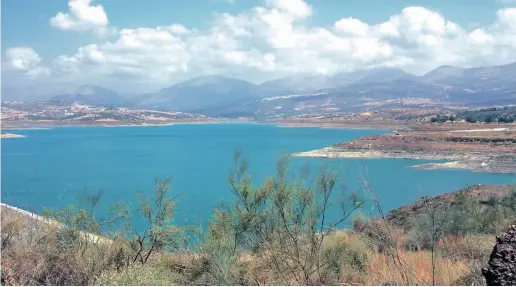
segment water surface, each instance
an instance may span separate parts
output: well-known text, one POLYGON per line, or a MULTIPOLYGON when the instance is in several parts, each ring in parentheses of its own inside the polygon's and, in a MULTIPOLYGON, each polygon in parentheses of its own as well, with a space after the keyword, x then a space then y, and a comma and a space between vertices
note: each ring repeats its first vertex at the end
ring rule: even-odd
MULTIPOLYGON (((250 169, 257 184, 275 173, 275 162, 281 155, 321 148, 333 144, 387 131, 308 128, 286 128, 261 124, 201 124, 154 127, 73 127, 44 130, 12 130, 28 137, 2 140, 2 167, 1 174, 2 202, 38 213, 45 207, 60 208, 73 204, 80 205, 85 192, 104 190, 102 209, 119 200, 131 202, 132 206, 136 206, 136 193, 141 192, 151 193, 155 177, 173 176, 173 187, 178 199, 176 220, 181 224, 205 223, 215 206, 223 201, 232 202, 233 198, 228 185, 228 177, 235 148, 241 148, 250 164, 250 169)), ((462 188, 470 184, 489 184, 516 183, 516 176, 453 170, 418 170, 409 167, 425 161, 394 159, 373 159, 365 160, 343 159, 336 160, 322 159, 294 158, 291 163, 294 171, 308 163, 315 172, 320 164, 329 164, 340 172, 339 187, 344 186, 349 191, 360 191, 360 177, 366 177, 386 210, 401 206, 417 199, 424 195, 433 195, 462 188)), ((366 205, 366 211, 373 207, 366 205)))

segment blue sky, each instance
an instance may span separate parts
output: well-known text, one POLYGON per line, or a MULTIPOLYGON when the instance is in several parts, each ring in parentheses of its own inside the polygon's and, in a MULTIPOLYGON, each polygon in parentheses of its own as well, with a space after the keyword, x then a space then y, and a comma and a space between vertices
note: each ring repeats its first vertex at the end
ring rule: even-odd
MULTIPOLYGON (((447 19, 452 19, 462 26, 486 25, 493 22, 496 16, 496 10, 507 5, 495 0, 429 0, 421 1, 391 0, 387 1, 379 0, 314 0, 306 1, 314 6, 314 14, 311 22, 317 25, 329 25, 343 17, 354 17, 369 23, 380 23, 409 6, 422 6, 437 11, 447 19)), ((86 34, 71 35, 52 28, 49 24, 49 19, 59 11, 66 11, 68 7, 68 0, 2 0, 2 50, 12 46, 31 46, 44 58, 57 56, 64 53, 72 53, 79 47, 95 41, 93 36, 86 34)), ((164 0, 98 0, 93 4, 101 4, 109 16, 109 21, 113 26, 130 28, 159 26, 174 23, 181 23, 187 27, 203 29, 208 28, 215 13, 236 13, 244 11, 263 3, 263 1, 249 0, 192 0, 186 1, 164 0)))
POLYGON ((98 84, 123 92, 142 92, 155 90, 185 79, 206 74, 223 74, 257 82, 279 77, 310 73, 328 74, 378 66, 396 66, 417 74, 422 74, 442 64, 465 66, 505 64, 516 60, 516 29, 516 0, 436 0, 418 1, 396 0, 306 0, 195 0, 185 1, 163 0, 2 0, 2 66, 2 92, 31 93, 54 93, 57 88, 72 89, 79 84, 98 84))

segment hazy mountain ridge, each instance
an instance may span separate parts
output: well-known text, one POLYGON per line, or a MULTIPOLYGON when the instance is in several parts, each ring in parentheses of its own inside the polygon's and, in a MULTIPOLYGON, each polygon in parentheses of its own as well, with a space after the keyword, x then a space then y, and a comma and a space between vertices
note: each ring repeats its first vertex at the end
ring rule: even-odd
POLYGON ((91 85, 84 85, 79 87, 73 92, 69 94, 59 95, 50 98, 49 101, 55 102, 72 103, 74 102, 83 104, 101 106, 113 106, 118 107, 131 106, 132 102, 129 98, 121 96, 117 92, 103 87, 91 85))
POLYGON ((323 112, 369 110, 387 107, 405 106, 458 105, 472 106, 496 104, 516 104, 516 63, 506 65, 469 68, 461 68, 450 66, 441 66, 422 76, 416 76, 397 68, 383 67, 352 72, 345 72, 332 75, 301 75, 277 79, 258 84, 239 79, 216 75, 203 76, 178 83, 154 93, 150 93, 131 99, 119 95, 115 92, 98 86, 81 86, 75 93, 53 97, 52 100, 73 101, 94 105, 132 106, 142 108, 200 113, 210 116, 231 117, 247 116, 258 117, 281 115, 290 115, 309 112, 323 112))

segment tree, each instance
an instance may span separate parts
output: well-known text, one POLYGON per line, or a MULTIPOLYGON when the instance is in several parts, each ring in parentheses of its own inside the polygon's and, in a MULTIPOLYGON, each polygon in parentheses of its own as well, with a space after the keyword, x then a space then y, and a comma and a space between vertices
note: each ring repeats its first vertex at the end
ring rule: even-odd
POLYGON ((465 118, 466 122, 471 123, 476 123, 477 121, 473 116, 469 115, 468 114, 465 118))
POLYGON ((352 215, 355 210, 361 207, 362 203, 356 195, 346 196, 342 193, 340 198, 334 193, 337 174, 323 168, 312 184, 308 184, 308 172, 303 169, 300 181, 289 180, 287 175, 288 157, 284 157, 277 162, 277 176, 268 180, 262 187, 254 187, 247 171, 247 162, 241 159, 241 153, 236 151, 234 159, 235 167, 229 178, 232 190, 236 197, 236 203, 230 208, 217 211, 216 219, 210 223, 209 233, 212 244, 223 244, 228 260, 225 264, 235 264, 237 251, 250 250, 266 263, 266 268, 283 284, 292 283, 306 285, 336 283, 340 275, 340 268, 335 268, 343 257, 337 254, 345 251, 340 246, 324 247, 325 239, 334 233, 337 227, 352 215), (330 220, 328 213, 336 202, 340 208, 339 215, 330 220))
POLYGON ((130 243, 131 248, 133 252, 130 257, 132 263, 139 262, 143 264, 147 262, 153 252, 163 251, 161 250, 171 251, 180 247, 182 233, 176 226, 172 225, 173 211, 175 204, 174 199, 170 196, 171 188, 170 186, 171 178, 167 178, 163 180, 155 179, 155 191, 154 198, 150 199, 140 194, 140 205, 137 212, 142 216, 145 221, 145 227, 142 232, 132 228, 133 233, 133 237, 130 243))

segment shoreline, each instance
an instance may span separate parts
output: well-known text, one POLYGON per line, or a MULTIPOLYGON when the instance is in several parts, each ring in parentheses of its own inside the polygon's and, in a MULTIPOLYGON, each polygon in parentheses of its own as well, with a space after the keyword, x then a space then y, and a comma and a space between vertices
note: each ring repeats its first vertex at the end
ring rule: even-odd
POLYGON ((301 120, 286 120, 280 119, 276 120, 258 119, 249 119, 210 118, 203 120, 195 119, 189 120, 167 121, 131 122, 99 121, 86 123, 61 121, 2 121, 2 129, 6 130, 39 129, 49 129, 59 127, 105 127, 162 126, 166 126, 186 124, 206 124, 229 123, 245 123, 268 124, 275 125, 282 128, 313 127, 331 129, 384 130, 391 130, 409 126, 414 123, 409 123, 405 121, 389 121, 385 122, 377 121, 358 121, 354 120, 350 121, 323 121, 311 120, 307 121, 301 120))
POLYGON ((505 162, 498 162, 494 155, 475 155, 467 154, 463 155, 455 154, 438 154, 440 153, 428 154, 390 153, 379 151, 338 151, 331 148, 324 148, 319 150, 314 150, 306 152, 293 153, 292 156, 297 157, 322 158, 343 159, 398 159, 413 160, 436 161, 445 161, 443 162, 433 162, 411 165, 411 168, 426 170, 466 170, 475 172, 506 174, 516 174, 516 167, 510 165, 505 162))
MULTIPOLYGON (((46 218, 45 217, 35 213, 27 211, 17 207, 9 205, 5 203, 1 202, 0 205, 0 209, 2 210, 6 209, 12 212, 17 215, 24 216, 27 220, 27 222, 32 223, 33 228, 37 228, 39 224, 46 224, 60 228, 64 226, 63 224, 54 220, 46 218)), ((81 235, 87 240, 95 243, 102 242, 106 243, 110 243, 111 241, 110 239, 103 236, 81 231, 81 235)))
POLYGON ((212 124, 219 123, 219 121, 194 121, 188 122, 177 122, 155 123, 122 123, 112 124, 104 122, 99 122, 92 124, 79 124, 65 123, 61 124, 41 123, 33 123, 13 124, 11 123, 7 126, 2 126, 2 130, 46 130, 56 128, 65 127, 134 127, 157 126, 168 126, 186 124, 212 124))
POLYGON ((482 125, 464 125, 429 125, 411 126, 407 129, 379 135, 362 137, 357 139, 314 150, 295 153, 291 156, 302 157, 362 159, 404 159, 434 161, 422 164, 414 164, 412 168, 429 170, 444 169, 456 169, 477 172, 516 174, 516 126, 482 125))
POLYGON ((18 138, 24 138, 27 136, 23 135, 16 134, 10 133, 4 133, 2 132, 0 136, 1 139, 18 138))
POLYGON ((279 127, 284 128, 299 128, 312 127, 328 129, 338 129, 361 130, 383 130, 387 131, 399 129, 405 127, 406 127, 411 125, 403 121, 382 123, 376 122, 366 122, 368 121, 360 122, 353 121, 343 122, 307 122, 299 121, 301 122, 289 121, 274 121, 270 122, 263 122, 268 123, 275 124, 279 127))
POLYGON ((477 184, 456 190, 446 191, 437 195, 429 196, 424 197, 402 206, 393 209, 387 212, 386 219, 389 223, 408 231, 415 225, 418 217, 428 212, 428 204, 433 204, 435 209, 445 210, 455 203, 460 196, 467 195, 472 197, 478 199, 481 204, 487 204, 491 198, 502 198, 511 194, 512 192, 516 192, 516 187, 515 183, 509 183, 505 184, 477 184))
POLYGON ((144 127, 165 126, 184 125, 207 124, 241 123, 273 124, 268 122, 237 119, 211 119, 209 120, 175 121, 153 122, 120 122, 102 121, 89 123, 69 122, 55 122, 50 121, 40 122, 2 122, 1 130, 43 130, 64 127, 144 127))
MULTIPOLYGON (((52 123, 9 123, 8 126, 2 127, 2 130, 46 130, 56 128, 83 127, 108 127, 112 128, 119 127, 149 127, 164 126, 210 124, 257 124, 274 125, 280 128, 310 128, 333 129, 366 130, 382 130, 387 132, 393 130, 395 126, 390 124, 384 125, 361 123, 340 123, 336 125, 332 124, 318 123, 307 123, 291 124, 279 121, 244 120, 213 120, 211 121, 181 121, 161 123, 106 123, 98 122, 90 124, 52 123)), ((399 127, 402 125, 396 126, 399 127)))

